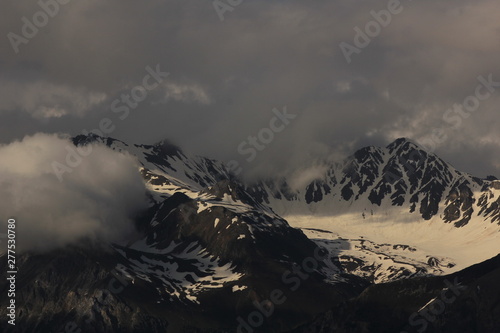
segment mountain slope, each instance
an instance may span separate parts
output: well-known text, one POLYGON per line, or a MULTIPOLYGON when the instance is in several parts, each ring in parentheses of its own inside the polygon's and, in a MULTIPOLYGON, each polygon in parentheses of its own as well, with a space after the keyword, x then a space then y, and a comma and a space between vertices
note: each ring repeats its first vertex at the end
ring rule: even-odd
POLYGON ((489 260, 448 276, 407 279, 385 284, 379 284, 369 287, 358 297, 336 307, 302 328, 292 331, 296 333, 348 332, 365 333, 373 332, 402 333, 425 332, 434 333, 453 333, 457 332, 468 333, 478 332, 487 333, 495 333, 500 331, 500 289, 498 282, 500 275, 500 255, 489 260))
POLYGON ((384 282, 408 276, 450 273, 492 257, 500 252, 500 229, 499 224, 500 182, 493 180, 484 180, 459 171, 433 154, 429 154, 408 140, 399 139, 384 148, 374 147, 362 148, 341 163, 328 163, 326 171, 315 180, 299 189, 292 190, 286 178, 267 180, 248 187, 248 192, 270 206, 293 226, 301 229, 312 239, 323 246, 330 246, 332 250, 337 252, 341 263, 346 270, 377 282, 384 282), (326 231, 320 234, 309 229, 326 231), (339 237, 344 245, 339 244, 339 237), (402 250, 410 248, 414 251, 402 250))
POLYGON ((274 208, 280 215, 315 213, 332 215, 357 210, 366 216, 384 212, 399 206, 409 213, 413 220, 429 220, 436 218, 446 223, 451 223, 457 228, 465 226, 474 218, 479 217, 488 222, 499 224, 498 207, 500 198, 498 190, 499 185, 497 181, 484 180, 459 171, 433 154, 428 153, 410 141, 402 138, 395 141, 385 148, 373 147, 362 148, 341 163, 329 164, 325 173, 303 188, 291 190, 285 179, 269 180, 249 187, 249 192, 274 208))
MULTIPOLYGON (((184 329, 194 331, 235 330, 239 324, 238 318, 245 320, 256 308, 273 306, 269 300, 277 291, 286 302, 275 308, 273 317, 262 322, 260 326, 279 331, 292 328, 327 310, 334 303, 339 303, 360 293, 368 284, 361 279, 344 273, 336 266, 337 259, 319 248, 300 231, 291 227, 268 207, 255 201, 236 183, 228 179, 217 181, 226 172, 219 164, 205 158, 189 159, 182 153, 164 144, 155 146, 129 146, 119 141, 106 139, 105 143, 118 150, 125 150, 137 153, 142 166, 139 172, 143 173, 150 189, 151 207, 136 224, 142 236, 125 244, 90 244, 83 240, 81 244, 42 255, 26 254, 20 255, 18 269, 20 276, 17 286, 17 305, 20 311, 15 332, 31 332, 49 326, 54 329, 61 329, 70 324, 85 331, 160 332, 166 329, 170 332, 177 332, 184 329), (126 316, 131 316, 135 320, 127 321, 126 316), (76 262, 83 265, 79 271, 76 262)), ((0 316, 6 318, 6 300, 1 300, 0 316)), ((6 269, 7 259, 4 255, 0 260, 1 269, 6 269)), ((9 285, 2 281, 0 290, 5 293, 9 285)))
MULTIPOLYGON (((500 181, 480 179, 459 171, 435 155, 428 153, 403 137, 384 147, 364 147, 341 163, 328 163, 325 173, 302 188, 292 189, 287 178, 272 178, 252 185, 242 184, 239 192, 245 202, 266 212, 284 217, 294 227, 300 228, 316 242, 323 246, 327 246, 339 256, 339 264, 347 271, 376 282, 383 282, 409 276, 450 273, 495 256, 500 250, 500 181), (344 238, 347 245, 337 249, 333 242, 325 242, 313 235, 307 229, 319 229, 331 232, 338 237, 344 238), (374 244, 388 244, 382 252, 359 244, 360 237, 374 244), (412 248, 416 251, 399 251, 403 248, 412 248), (442 244, 445 237, 447 245, 442 244)), ((177 192, 183 193, 193 199, 200 198, 205 188, 225 179, 231 183, 238 184, 238 180, 229 172, 221 162, 183 153, 180 149, 165 142, 151 146, 126 144, 117 140, 81 136, 74 139, 76 144, 99 141, 116 150, 129 152, 137 157, 142 166, 141 171, 146 181, 154 202, 158 203, 177 192)))
MULTIPOLYGON (((310 329, 338 328, 350 332, 350 319, 356 326, 356 331, 401 328, 408 313, 423 308, 442 289, 443 276, 497 255, 500 251, 499 212, 500 184, 492 180, 483 180, 458 171, 434 155, 426 153, 408 140, 400 139, 385 148, 369 147, 361 149, 342 163, 329 164, 324 174, 302 188, 292 190, 286 178, 269 179, 255 184, 243 184, 227 170, 222 162, 187 154, 165 142, 154 145, 130 145, 121 141, 92 135, 73 138, 76 145, 99 144, 136 156, 148 191, 151 206, 136 222, 140 236, 122 244, 96 244, 83 239, 79 244, 45 254, 26 253, 18 257, 18 322, 16 332, 63 330, 69 326, 96 332, 218 332, 251 331, 279 332, 292 330, 319 317, 310 329), (402 319, 392 324, 370 316, 374 303, 402 319), (387 304, 380 304, 381 295, 388 295, 387 304), (400 305, 401 301, 408 301, 409 306, 400 305)), ((468 299, 459 301, 450 315, 457 315, 463 308, 489 311, 485 316, 475 315, 474 320, 462 322, 484 328, 497 325, 492 316, 497 310, 495 301, 488 300, 475 307, 468 307, 468 299)), ((481 268, 469 271, 469 282, 479 278, 494 295, 490 273, 496 276, 495 270, 481 268)), ((0 301, 0 317, 6 318, 6 299, 0 301)), ((7 292, 7 282, 0 282, 0 292, 7 292)), ((6 256, 1 256, 0 267, 6 269, 6 256)), ((6 323, 1 322, 0 327, 7 329, 6 323)), ((444 320, 442 328, 451 324, 444 320)))

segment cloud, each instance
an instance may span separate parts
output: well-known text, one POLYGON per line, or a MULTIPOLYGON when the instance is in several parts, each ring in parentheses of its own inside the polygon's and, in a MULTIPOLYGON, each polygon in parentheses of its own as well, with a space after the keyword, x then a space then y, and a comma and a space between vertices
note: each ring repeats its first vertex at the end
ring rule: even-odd
POLYGON ((26 112, 36 118, 58 118, 70 114, 82 117, 87 111, 103 102, 107 98, 105 93, 90 92, 82 88, 76 89, 63 85, 58 85, 43 81, 33 82, 19 82, 4 80, 0 80, 0 85, 2 88, 0 91, 0 113, 8 111, 26 112))
MULTIPOLYGON (((244 2, 225 14, 225 21, 221 22, 210 1, 202 4, 195 0, 142 2, 112 0, 75 2, 62 6, 58 15, 15 55, 5 37, 0 43, 7 43, 0 50, 0 71, 3 82, 22 82, 26 86, 36 81, 81 93, 74 100, 90 101, 89 94, 105 94, 110 102, 125 89, 141 83, 145 67, 158 65, 170 74, 168 80, 150 95, 112 134, 128 142, 149 143, 166 138, 193 152, 224 160, 238 159, 238 144, 268 125, 272 109, 286 105, 291 112, 299 115, 298 120, 280 134, 245 170, 265 175, 271 170, 305 167, 310 159, 323 157, 314 147, 327 146, 324 152, 342 155, 366 144, 386 145, 396 137, 406 136, 416 140, 428 137, 435 127, 449 126, 443 120, 443 112, 474 92, 477 76, 492 74, 495 81, 500 81, 498 62, 500 22, 497 18, 500 2, 493 0, 402 1, 404 10, 393 17, 391 22, 348 64, 339 46, 342 41, 352 43, 356 26, 362 28, 373 18, 369 12, 386 9, 388 1, 301 1, 257 0, 244 2)), ((47 123, 21 120, 10 113, 0 113, 0 125, 8 129, 0 131, 0 142, 8 142, 40 128, 44 131, 77 133, 104 117, 111 117, 109 104, 67 103, 63 112, 51 98, 50 102, 17 92, 15 105, 21 111, 27 105, 47 123), (88 105, 87 111, 82 112, 78 105, 88 105)), ((500 155, 500 144, 486 144, 483 139, 495 133, 499 124, 497 107, 500 90, 493 97, 482 103, 480 109, 464 121, 460 131, 447 131, 448 139, 437 147, 436 154, 443 155, 458 168, 480 175, 500 170, 494 162, 469 164, 462 157, 472 153, 472 146, 500 155)), ((22 16, 30 17, 40 7, 35 3, 8 2, 0 14, 0 30, 20 33, 22 16)))
POLYGON ((180 84, 166 81, 163 85, 165 94, 164 97, 164 102, 167 102, 170 98, 176 101, 189 102, 195 102, 203 104, 210 104, 211 100, 208 94, 204 88, 199 85, 195 84, 180 84))
POLYGON ((5 224, 8 218, 15 218, 18 250, 48 250, 73 243, 84 237, 106 241, 118 241, 134 231, 133 216, 147 207, 146 190, 138 171, 137 163, 131 156, 113 151, 104 146, 94 146, 91 154, 83 159, 82 163, 69 174, 65 174, 64 181, 60 182, 54 173, 51 162, 56 161, 64 163, 67 152, 66 147, 74 147, 69 139, 53 135, 39 133, 0 147, 0 210, 2 229, 6 230, 5 224))
POLYGON ((290 179, 289 184, 292 190, 296 190, 303 189, 312 182, 316 180, 323 180, 329 167, 328 165, 313 165, 311 167, 295 171, 290 179))

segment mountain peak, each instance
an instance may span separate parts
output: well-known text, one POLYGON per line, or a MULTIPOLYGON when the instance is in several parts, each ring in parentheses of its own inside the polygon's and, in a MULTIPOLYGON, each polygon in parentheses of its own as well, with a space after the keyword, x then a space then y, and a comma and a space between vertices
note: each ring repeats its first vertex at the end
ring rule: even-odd
POLYGON ((408 150, 409 149, 415 149, 422 150, 419 146, 409 139, 404 137, 402 137, 397 139, 388 145, 387 147, 391 153, 395 151, 398 151, 402 149, 408 150))
POLYGON ((87 134, 80 134, 73 137, 71 139, 74 145, 79 146, 90 144, 100 144, 98 143, 104 144, 108 146, 110 146, 115 142, 119 142, 127 146, 127 144, 120 140, 115 139, 110 137, 104 137, 94 133, 91 132, 87 134))
POLYGON ((157 151, 164 155, 169 156, 179 155, 182 151, 178 146, 173 144, 167 140, 161 140, 154 145, 157 149, 157 151))

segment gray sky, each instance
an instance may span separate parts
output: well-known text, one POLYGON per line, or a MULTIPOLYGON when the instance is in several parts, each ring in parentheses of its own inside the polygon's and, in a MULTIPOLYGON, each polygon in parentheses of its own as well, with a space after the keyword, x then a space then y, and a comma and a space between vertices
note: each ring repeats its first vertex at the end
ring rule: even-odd
POLYGON ((0 143, 7 143, 38 132, 78 134, 98 127, 101 118, 110 118, 115 127, 110 135, 129 142, 152 143, 165 138, 192 152, 224 160, 239 159, 246 169, 259 173, 301 166, 316 158, 328 156, 341 157, 365 145, 385 145, 401 135, 425 143, 429 148, 459 169, 481 176, 500 173, 500 142, 499 127, 500 87, 491 92, 484 87, 480 91, 484 97, 475 111, 447 112, 455 104, 462 104, 467 97, 475 94, 479 75, 500 83, 500 2, 493 0, 402 1, 388 24, 370 32, 370 43, 352 54, 348 64, 339 44, 345 41, 354 47, 355 27, 365 30, 365 25, 374 19, 370 12, 387 10, 391 1, 309 1, 247 0, 225 12, 221 21, 212 1, 176 1, 88 0, 59 5, 58 12, 44 24, 40 5, 33 1, 5 1, 0 12, 0 30, 3 35, 0 46, 0 143), (295 118, 248 164, 237 151, 240 144, 267 127, 274 116, 273 109, 282 110, 284 106, 295 118), (157 67, 170 74, 122 120, 112 109, 113 101, 143 82, 148 67, 157 67), (23 17, 33 24, 33 15, 41 23, 36 34, 24 27, 23 17), (16 53, 8 36, 10 32, 24 38, 16 53))

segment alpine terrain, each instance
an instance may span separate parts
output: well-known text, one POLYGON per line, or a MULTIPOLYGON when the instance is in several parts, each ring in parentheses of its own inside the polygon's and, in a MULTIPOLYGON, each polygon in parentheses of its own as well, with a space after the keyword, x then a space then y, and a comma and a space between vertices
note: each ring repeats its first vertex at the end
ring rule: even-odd
MULTIPOLYGON (((75 145, 101 144, 136 157, 148 192, 151 207, 135 219, 140 236, 120 244, 103 244, 84 239, 78 244, 44 253, 24 253, 17 258, 18 274, 16 303, 19 310, 15 331, 6 323, 8 300, 0 300, 1 330, 17 332, 500 332, 500 182, 493 177, 482 179, 457 170, 434 154, 427 152, 407 139, 398 139, 386 147, 364 147, 342 162, 322 162, 324 172, 306 184, 297 187, 288 177, 269 177, 253 183, 246 183, 231 173, 222 162, 188 154, 166 142, 150 145, 129 144, 118 140, 91 135, 72 138, 75 145)), ((0 259, 2 270, 7 271, 7 259, 4 254, 0 259)), ((9 284, 3 280, 0 289, 5 293, 9 284)))

